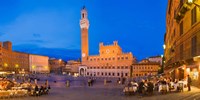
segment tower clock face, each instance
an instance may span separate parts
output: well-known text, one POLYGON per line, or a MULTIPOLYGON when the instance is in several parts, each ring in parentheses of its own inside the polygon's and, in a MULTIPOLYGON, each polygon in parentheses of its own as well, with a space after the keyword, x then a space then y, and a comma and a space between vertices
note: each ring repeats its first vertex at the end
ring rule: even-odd
POLYGON ((82 57, 85 57, 85 53, 84 54, 83 52, 82 57))

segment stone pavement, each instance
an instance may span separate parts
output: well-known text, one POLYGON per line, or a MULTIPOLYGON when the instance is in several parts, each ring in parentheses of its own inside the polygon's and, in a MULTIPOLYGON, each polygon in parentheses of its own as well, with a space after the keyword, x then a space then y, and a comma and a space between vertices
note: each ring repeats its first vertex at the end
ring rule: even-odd
MULTIPOLYGON (((16 98, 12 100, 200 100, 200 89, 195 87, 192 87, 192 91, 188 92, 185 90, 184 92, 174 93, 160 94, 156 92, 155 92, 153 96, 148 96, 140 97, 138 94, 130 96, 125 96, 122 91, 123 87, 122 85, 119 85, 115 83, 110 83, 105 86, 104 86, 102 81, 96 82, 93 87, 88 87, 86 82, 83 82, 83 80, 80 81, 80 79, 71 81, 71 86, 66 88, 65 81, 67 81, 60 77, 54 77, 49 83, 51 86, 50 94, 48 95, 44 95, 37 97, 28 97, 16 98), (58 81, 55 84, 54 80, 58 81)), ((43 81, 39 81, 39 84, 43 84, 45 82, 43 81)))

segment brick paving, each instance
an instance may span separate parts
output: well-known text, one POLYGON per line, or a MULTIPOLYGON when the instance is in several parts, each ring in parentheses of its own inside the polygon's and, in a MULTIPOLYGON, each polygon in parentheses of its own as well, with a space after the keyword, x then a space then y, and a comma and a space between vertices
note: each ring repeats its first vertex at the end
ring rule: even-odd
MULTIPOLYGON (((14 98, 14 100, 200 100, 200 89, 195 87, 192 87, 192 91, 188 92, 186 91, 178 93, 171 93, 163 94, 163 95, 156 92, 155 92, 153 96, 147 96, 141 97, 137 94, 130 96, 125 96, 122 91, 123 87, 122 85, 118 85, 114 83, 110 83, 105 86, 104 86, 102 81, 95 83, 94 86, 90 87, 87 86, 85 82, 84 84, 82 81, 75 80, 77 81, 71 81, 71 87, 69 87, 67 88, 63 79, 56 77, 57 81, 55 84, 53 80, 49 82, 52 88, 51 87, 50 94, 48 95, 44 95, 37 97, 28 97, 14 98)), ((43 81, 39 81, 39 84, 43 83, 43 81)))

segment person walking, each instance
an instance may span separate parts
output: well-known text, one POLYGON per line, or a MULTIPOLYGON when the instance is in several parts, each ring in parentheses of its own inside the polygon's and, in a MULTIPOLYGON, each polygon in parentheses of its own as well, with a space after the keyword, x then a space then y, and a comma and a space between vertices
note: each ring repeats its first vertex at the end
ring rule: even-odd
POLYGON ((191 87, 190 86, 192 81, 190 76, 188 75, 187 83, 188 89, 188 91, 191 91, 191 87))

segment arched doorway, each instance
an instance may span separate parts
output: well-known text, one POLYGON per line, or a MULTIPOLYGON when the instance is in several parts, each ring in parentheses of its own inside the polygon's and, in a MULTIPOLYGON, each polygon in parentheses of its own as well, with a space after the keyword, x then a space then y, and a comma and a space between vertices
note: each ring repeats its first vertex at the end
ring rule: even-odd
POLYGON ((79 66, 79 76, 86 76, 86 72, 87 66, 79 66))
POLYGON ((84 76, 85 72, 84 68, 80 68, 80 76, 84 76))

